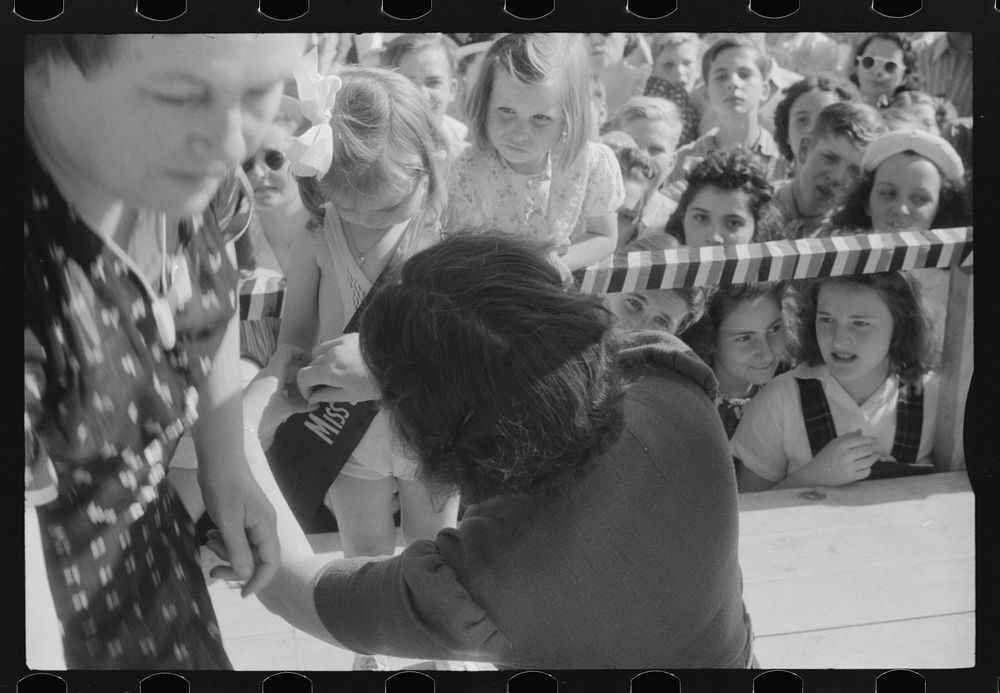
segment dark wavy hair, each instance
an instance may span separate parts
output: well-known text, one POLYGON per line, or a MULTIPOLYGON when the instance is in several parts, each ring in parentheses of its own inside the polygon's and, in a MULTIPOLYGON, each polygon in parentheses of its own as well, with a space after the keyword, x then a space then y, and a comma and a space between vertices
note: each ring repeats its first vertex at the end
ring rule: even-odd
POLYGON ((889 350, 891 369, 904 383, 916 384, 931 367, 931 346, 929 336, 929 325, 921 304, 919 284, 911 277, 899 272, 880 273, 834 277, 815 281, 806 293, 806 298, 802 312, 798 338, 800 362, 818 366, 824 362, 817 342, 815 326, 819 291, 825 284, 834 283, 871 289, 880 293, 888 308, 893 321, 893 330, 889 350))
POLYGON ((712 186, 724 190, 742 190, 750 195, 750 207, 755 223, 753 242, 760 242, 783 238, 781 217, 770 203, 775 193, 763 167, 759 165, 756 156, 741 146, 735 145, 712 152, 692 168, 687 177, 687 186, 682 194, 677 207, 667 222, 664 230, 685 244, 686 240, 683 227, 683 221, 687 209, 696 195, 705 187, 712 186))
POLYGON ((794 154, 789 139, 790 111, 795 102, 799 97, 812 92, 834 92, 841 101, 852 101, 858 98, 856 90, 851 84, 838 79, 810 76, 797 81, 784 90, 782 99, 777 103, 774 112, 774 138, 781 154, 787 161, 794 161, 794 154))
POLYGON ((904 75, 902 82, 894 91, 892 96, 900 92, 918 87, 918 82, 915 71, 916 61, 916 53, 913 49, 909 39, 899 34, 890 32, 878 32, 865 37, 858 45, 851 57, 848 67, 848 79, 856 87, 860 86, 857 76, 857 58, 862 55, 869 44, 878 39, 894 43, 902 50, 904 75))
MULTIPOLYGON (((783 300, 788 283, 779 280, 778 282, 760 282, 733 284, 712 289, 708 292, 702 317, 680 334, 682 340, 710 367, 714 367, 714 354, 718 341, 718 330, 725 319, 740 302, 755 299, 762 296, 771 296, 778 304, 787 325, 790 320, 784 309, 783 300)), ((787 355, 781 360, 787 360, 787 355)))
POLYGON ((598 297, 566 290, 540 244, 497 231, 466 229, 413 256, 401 269, 400 280, 378 291, 363 314, 359 330, 362 355, 380 389, 383 403, 402 447, 419 459, 422 480, 457 489, 465 501, 474 503, 500 494, 554 492, 585 473, 593 459, 619 438, 623 427, 622 384, 610 330, 613 319, 598 297))
MULTIPOLYGON (((843 205, 833 216, 831 220, 832 226, 840 231, 852 233, 873 231, 871 217, 865 209, 873 187, 876 171, 865 171, 855 186, 848 194, 843 205)), ((941 174, 942 186, 940 190, 938 207, 930 228, 948 228, 966 226, 972 224, 971 206, 968 200, 965 182, 961 180, 948 180, 941 174)), ((904 152, 919 156, 913 151, 904 152)))

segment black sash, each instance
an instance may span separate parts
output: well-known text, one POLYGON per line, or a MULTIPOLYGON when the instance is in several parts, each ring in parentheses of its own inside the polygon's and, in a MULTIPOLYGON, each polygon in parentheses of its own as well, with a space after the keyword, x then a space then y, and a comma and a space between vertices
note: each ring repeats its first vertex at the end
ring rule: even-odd
MULTIPOLYGON (((322 502, 327 491, 367 431, 379 408, 377 401, 353 402, 331 402, 311 412, 292 415, 277 428, 272 444, 265 454, 278 485, 305 532, 329 531, 336 526, 322 502)), ((360 315, 390 269, 383 272, 364 298, 344 329, 344 333, 356 332, 360 315)))

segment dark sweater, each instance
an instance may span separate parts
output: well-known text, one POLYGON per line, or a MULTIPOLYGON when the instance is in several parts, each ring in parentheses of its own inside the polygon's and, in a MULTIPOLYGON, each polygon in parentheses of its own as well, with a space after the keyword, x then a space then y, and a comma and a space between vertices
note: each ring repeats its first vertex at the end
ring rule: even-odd
POLYGON ((715 377, 680 341, 661 332, 638 334, 620 357, 634 380, 625 395, 626 432, 582 478, 547 500, 524 495, 496 497, 469 507, 460 526, 411 545, 398 556, 376 560, 361 558, 331 564, 318 581, 314 595, 318 612, 333 636, 351 650, 417 658, 488 661, 505 668, 716 668, 748 666, 752 638, 742 598, 742 580, 737 558, 738 516, 735 477, 725 435, 713 403, 715 377))

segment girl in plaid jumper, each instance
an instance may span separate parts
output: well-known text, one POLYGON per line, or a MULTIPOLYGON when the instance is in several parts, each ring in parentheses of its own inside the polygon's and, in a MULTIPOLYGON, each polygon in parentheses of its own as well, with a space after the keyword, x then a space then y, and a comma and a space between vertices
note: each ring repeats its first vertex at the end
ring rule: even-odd
POLYGON ((841 485, 874 476, 911 472, 930 462, 934 434, 938 379, 928 369, 927 327, 913 279, 895 272, 830 278, 816 282, 809 293, 800 328, 801 362, 794 370, 773 379, 748 405, 731 442, 732 454, 739 460, 738 479, 740 492, 811 485, 841 485))

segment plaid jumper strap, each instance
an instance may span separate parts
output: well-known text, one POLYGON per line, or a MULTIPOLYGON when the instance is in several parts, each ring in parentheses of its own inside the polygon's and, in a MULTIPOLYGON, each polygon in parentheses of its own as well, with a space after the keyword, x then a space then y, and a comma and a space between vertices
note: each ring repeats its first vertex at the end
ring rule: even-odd
POLYGON ((892 455, 897 462, 908 464, 916 464, 922 432, 923 416, 923 388, 921 383, 914 384, 900 383, 900 387, 897 406, 896 429, 892 451, 892 455))
MULTIPOLYGON (((916 464, 922 431, 923 417, 923 389, 921 384, 913 384, 901 383, 898 397, 896 427, 891 455, 897 462, 908 464, 916 464)), ((812 454, 815 458, 825 445, 838 436, 823 388, 820 380, 795 378, 799 388, 802 412, 812 454)))
POLYGON ((799 390, 801 407, 808 438, 813 458, 829 443, 837 437, 837 433, 825 394, 820 380, 795 378, 799 390))

